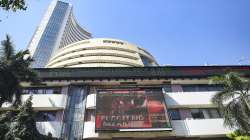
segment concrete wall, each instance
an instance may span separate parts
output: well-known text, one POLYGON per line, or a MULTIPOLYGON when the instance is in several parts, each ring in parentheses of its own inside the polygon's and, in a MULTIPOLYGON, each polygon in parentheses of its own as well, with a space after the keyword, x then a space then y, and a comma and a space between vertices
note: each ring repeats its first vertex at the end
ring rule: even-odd
MULTIPOLYGON (((31 96, 33 97, 32 101, 32 108, 33 106, 35 110, 43 109, 41 110, 51 110, 64 109, 66 105, 66 102, 67 96, 62 94, 36 94, 31 96)), ((23 102, 28 99, 30 95, 22 95, 21 97, 23 102)), ((8 103, 4 103, 3 106, 3 108, 7 108, 11 105, 8 103)))
POLYGON ((219 118, 221 119, 209 119, 191 120, 193 119, 187 120, 177 120, 171 121, 172 126, 177 137, 178 136, 209 136, 224 135, 233 131, 228 128, 224 127, 223 123, 223 119, 219 118))
POLYGON ((164 93, 165 99, 168 106, 169 107, 173 108, 176 107, 180 108, 183 107, 193 107, 197 108, 202 107, 212 107, 214 106, 211 101, 211 98, 217 93, 213 91, 209 92, 178 92, 164 93))

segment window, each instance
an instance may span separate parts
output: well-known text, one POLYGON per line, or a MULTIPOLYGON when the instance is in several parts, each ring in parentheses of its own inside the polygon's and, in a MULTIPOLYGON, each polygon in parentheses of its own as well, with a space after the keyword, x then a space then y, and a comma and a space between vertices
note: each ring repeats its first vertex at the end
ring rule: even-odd
POLYGON ((181 118, 180 114, 179 109, 169 109, 168 112, 169 112, 169 116, 170 116, 172 120, 181 120, 181 118))
POLYGON ((191 109, 191 114, 194 120, 195 119, 204 119, 204 115, 201 109, 191 109))
POLYGON ((151 66, 151 62, 148 58, 141 55, 140 56, 144 65, 147 66, 151 66))
POLYGON ((211 118, 221 118, 221 116, 218 110, 218 109, 213 108, 211 109, 207 109, 207 111, 210 119, 211 118))
POLYGON ((85 113, 85 122, 90 121, 94 122, 95 120, 95 110, 91 109, 87 109, 85 113))
POLYGON ((115 41, 107 40, 103 40, 103 43, 110 43, 123 45, 124 43, 119 41, 115 41))
POLYGON ((221 85, 213 85, 199 84, 201 85, 197 84, 199 85, 182 85, 183 91, 186 92, 195 92, 210 91, 219 91, 223 90, 223 86, 221 85))
POLYGON ((163 92, 165 93, 169 92, 173 92, 172 91, 171 85, 165 85, 163 88, 163 92))
POLYGON ((53 90, 53 94, 60 94, 61 92, 61 88, 54 88, 53 90))
POLYGON ((96 94, 97 93, 96 89, 97 88, 93 86, 89 88, 89 90, 88 94, 96 94))
POLYGON ((35 88, 28 88, 23 90, 23 93, 26 94, 60 94, 61 92, 61 87, 39 87, 35 88))
POLYGON ((56 121, 56 117, 57 111, 40 111, 36 113, 36 121, 39 122, 54 121, 56 121))
POLYGON ((194 85, 182 85, 183 92, 192 92, 196 91, 196 86, 194 85))

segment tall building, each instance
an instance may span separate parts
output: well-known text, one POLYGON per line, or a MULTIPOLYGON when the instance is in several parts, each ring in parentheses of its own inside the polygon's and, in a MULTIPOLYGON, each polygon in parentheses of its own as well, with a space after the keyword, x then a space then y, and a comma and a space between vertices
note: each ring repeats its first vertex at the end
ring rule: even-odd
POLYGON ((125 41, 114 39, 105 38, 95 39, 89 39, 92 38, 91 34, 79 26, 75 19, 73 15, 72 9, 72 5, 61 1, 54 0, 50 5, 34 35, 33 36, 28 48, 32 57, 34 60, 32 67, 37 68, 41 68, 46 67, 50 68, 57 67, 131 67, 135 66, 139 67, 146 66, 157 66, 158 64, 152 55, 145 50, 135 45, 125 41))
POLYGON ((32 67, 36 68, 40 68, 45 67, 49 60, 53 54, 57 49, 62 48, 68 45, 69 44, 82 40, 91 38, 91 34, 79 26, 73 15, 73 10, 72 5, 61 1, 54 0, 49 6, 40 24, 37 28, 28 46, 28 48, 30 52, 30 54, 35 61, 32 65, 32 67))

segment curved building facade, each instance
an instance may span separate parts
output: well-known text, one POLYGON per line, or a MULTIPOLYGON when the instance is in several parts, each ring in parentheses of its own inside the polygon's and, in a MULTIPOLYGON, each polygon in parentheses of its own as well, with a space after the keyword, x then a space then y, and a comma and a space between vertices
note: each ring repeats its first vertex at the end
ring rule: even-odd
POLYGON ((75 19, 73 15, 73 9, 71 4, 60 1, 54 0, 49 6, 49 7, 44 16, 40 24, 37 28, 28 46, 28 49, 30 52, 31 57, 35 60, 32 65, 32 67, 36 68, 40 68, 45 67, 53 53, 59 48, 61 48, 69 44, 82 40, 91 38, 91 34, 79 26, 75 19))
MULTIPOLYGON (((61 40, 59 48, 62 48, 72 43, 86 39, 87 39, 91 38, 91 34, 82 28, 80 27, 75 18, 73 14, 73 12, 70 12, 70 14, 68 18, 68 20, 66 24, 64 32, 61 40)), ((70 10, 72 11, 72 9, 70 10)))
POLYGON ((57 50, 48 63, 46 67, 50 68, 63 67, 135 67, 152 66, 156 66, 158 65, 156 61, 152 55, 143 49, 135 45, 125 41, 115 39, 105 38, 98 38, 94 39, 90 39, 77 42, 64 47, 57 50))

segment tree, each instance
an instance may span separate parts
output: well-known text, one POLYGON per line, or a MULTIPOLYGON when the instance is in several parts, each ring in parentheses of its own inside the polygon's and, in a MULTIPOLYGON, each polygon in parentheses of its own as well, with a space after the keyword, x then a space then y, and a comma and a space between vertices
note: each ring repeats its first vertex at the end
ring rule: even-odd
POLYGON ((250 140, 250 136, 245 134, 243 134, 239 131, 235 131, 231 133, 226 136, 234 140, 250 140))
POLYGON ((9 131, 9 127, 11 122, 11 117, 12 119, 11 114, 13 113, 9 112, 5 112, 7 113, 2 113, 0 116, 0 139, 3 140, 4 140, 5 134, 9 131))
POLYGON ((9 129, 7 133, 5 135, 5 139, 8 140, 40 140, 42 139, 42 135, 40 134, 36 128, 36 123, 34 117, 34 112, 32 108, 32 96, 30 96, 24 104, 18 108, 19 112, 15 118, 13 123, 11 124, 9 129))
POLYGON ((224 118, 224 123, 225 125, 230 127, 231 128, 237 129, 243 134, 249 134, 250 130, 250 96, 249 92, 250 86, 250 81, 241 77, 240 75, 236 73, 231 72, 223 76, 217 76, 212 78, 212 82, 216 83, 217 84, 222 84, 224 87, 224 89, 216 94, 212 99, 213 103, 218 106, 219 110, 221 111, 224 118))
POLYGON ((9 36, 7 35, 5 40, 1 42, 2 48, 1 47, 0 58, 0 108, 4 102, 13 102, 16 108, 18 106, 20 107, 16 110, 7 112, 0 115, 0 139, 7 140, 54 140, 54 138, 47 136, 41 135, 38 131, 36 127, 36 123, 34 117, 34 112, 32 106, 32 97, 28 98, 28 99, 22 106, 20 99, 22 92, 22 87, 19 83, 24 80, 28 80, 32 82, 37 82, 37 78, 36 74, 29 66, 33 60, 28 56, 30 52, 26 51, 20 51, 15 54, 14 48, 9 36))
POLYGON ((32 61, 31 57, 28 56, 29 54, 28 50, 22 51, 15 53, 14 48, 9 36, 7 35, 5 41, 4 39, 1 43, 2 46, 0 54, 0 92, 0 108, 4 102, 9 102, 16 106, 21 103, 20 102, 20 97, 22 93, 22 88, 20 84, 21 80, 30 80, 31 82, 35 82, 37 81, 37 77, 35 72, 29 67, 32 61))
POLYGON ((26 8, 26 4, 25 0, 0 0, 0 8, 1 6, 4 10, 8 11, 11 10, 15 12, 15 11, 20 10, 26 10, 27 6, 26 8))
POLYGON ((3 140, 56 140, 51 136, 47 136, 41 135, 38 131, 36 127, 35 116, 35 112, 33 111, 32 104, 32 96, 30 96, 25 102, 23 105, 20 105, 17 111, 18 112, 10 112, 4 113, 0 119, 1 124, 0 125, 0 138, 3 140), (17 113, 16 115, 12 115, 15 113, 17 113))

